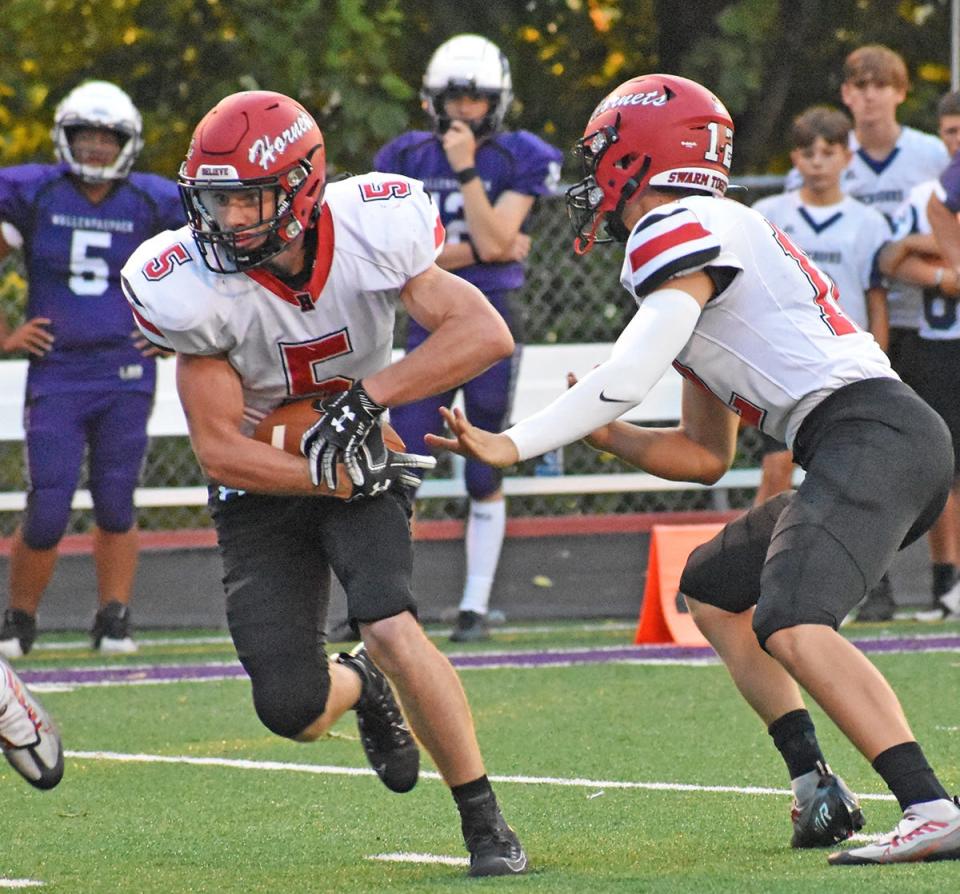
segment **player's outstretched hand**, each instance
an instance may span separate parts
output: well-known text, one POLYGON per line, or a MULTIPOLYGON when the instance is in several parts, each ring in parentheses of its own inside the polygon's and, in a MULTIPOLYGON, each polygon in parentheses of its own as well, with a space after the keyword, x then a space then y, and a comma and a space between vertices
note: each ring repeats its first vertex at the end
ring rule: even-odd
POLYGON ((474 459, 496 467, 504 467, 512 465, 519 461, 519 455, 515 444, 508 436, 489 432, 472 425, 466 416, 459 408, 452 410, 441 406, 440 411, 452 435, 451 439, 431 434, 425 435, 425 442, 431 447, 450 451, 465 457, 474 459))

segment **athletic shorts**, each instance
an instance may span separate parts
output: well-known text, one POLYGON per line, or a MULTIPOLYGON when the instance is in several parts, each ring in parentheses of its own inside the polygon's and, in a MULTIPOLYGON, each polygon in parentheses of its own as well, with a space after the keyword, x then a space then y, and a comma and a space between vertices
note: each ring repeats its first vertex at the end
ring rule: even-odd
POLYGON ((942 419, 906 385, 894 379, 870 379, 843 387, 819 404, 801 425, 794 446, 794 459, 807 471, 799 490, 780 494, 726 526, 715 538, 692 552, 681 579, 680 590, 695 599, 731 612, 742 612, 757 605, 754 626, 761 644, 776 630, 804 623, 825 624, 835 628, 887 570, 896 552, 922 535, 942 512, 952 480, 953 456, 949 434, 942 419))
POLYGON ((348 502, 330 498, 269 496, 212 487, 209 504, 216 526, 221 557, 229 628, 242 663, 266 654, 301 652, 312 661, 323 645, 331 570, 345 589, 349 619, 354 623, 371 622, 409 611, 416 613, 416 604, 411 591, 412 547, 409 526, 411 505, 404 491, 391 491, 379 497, 348 502))
POLYGON ((960 476, 960 339, 941 340, 919 339, 909 363, 910 381, 917 392, 945 421, 953 439, 954 453, 954 474, 960 476))

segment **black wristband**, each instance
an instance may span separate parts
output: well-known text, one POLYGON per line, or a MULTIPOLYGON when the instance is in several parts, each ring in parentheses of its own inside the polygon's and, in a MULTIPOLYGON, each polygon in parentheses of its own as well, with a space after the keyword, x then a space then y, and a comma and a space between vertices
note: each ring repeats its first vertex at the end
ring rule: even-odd
POLYGON ((461 185, 469 182, 479 176, 476 168, 472 166, 462 170, 454 172, 456 178, 461 185))
POLYGON ((468 238, 464 241, 469 245, 472 255, 474 264, 479 264, 483 263, 472 240, 468 238))

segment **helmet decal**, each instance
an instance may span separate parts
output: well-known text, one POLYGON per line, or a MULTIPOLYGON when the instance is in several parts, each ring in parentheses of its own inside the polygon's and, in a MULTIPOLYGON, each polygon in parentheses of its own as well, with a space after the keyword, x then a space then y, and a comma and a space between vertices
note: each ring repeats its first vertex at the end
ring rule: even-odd
POLYGON ((583 167, 584 178, 567 191, 567 209, 576 234, 575 249, 579 254, 590 250, 595 243, 626 240, 629 234, 622 218, 625 205, 635 195, 648 188, 692 190, 723 197, 728 186, 733 147, 733 121, 718 97, 696 82, 674 75, 652 74, 627 80, 601 101, 592 112, 583 136, 573 148, 583 167))

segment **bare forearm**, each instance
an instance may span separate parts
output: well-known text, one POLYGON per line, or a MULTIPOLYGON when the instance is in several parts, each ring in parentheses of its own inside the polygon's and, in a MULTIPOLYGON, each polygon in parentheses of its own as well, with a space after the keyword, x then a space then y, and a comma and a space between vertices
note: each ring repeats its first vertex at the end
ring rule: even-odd
POLYGON ((712 485, 726 470, 722 461, 702 445, 694 441, 680 428, 647 428, 619 421, 610 425, 607 429, 608 436, 602 449, 616 455, 631 465, 651 474, 669 480, 699 482, 712 485))
POLYGON ((452 318, 442 324, 418 347, 393 364, 364 379, 364 386, 370 396, 383 406, 397 406, 454 388, 475 377, 499 360, 510 356, 514 348, 514 342, 504 321, 491 307, 487 313, 462 319, 452 318))

